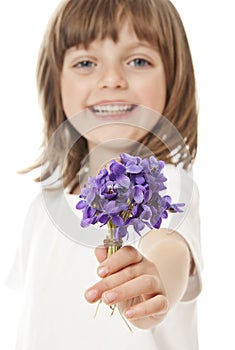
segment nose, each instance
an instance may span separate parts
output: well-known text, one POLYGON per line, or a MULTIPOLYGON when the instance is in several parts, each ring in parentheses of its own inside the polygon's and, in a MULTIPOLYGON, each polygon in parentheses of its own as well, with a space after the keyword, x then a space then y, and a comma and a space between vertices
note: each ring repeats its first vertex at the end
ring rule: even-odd
POLYGON ((115 66, 110 66, 112 67, 105 67, 99 79, 98 86, 101 89, 126 89, 128 86, 127 80, 123 71, 119 66, 119 68, 115 66))

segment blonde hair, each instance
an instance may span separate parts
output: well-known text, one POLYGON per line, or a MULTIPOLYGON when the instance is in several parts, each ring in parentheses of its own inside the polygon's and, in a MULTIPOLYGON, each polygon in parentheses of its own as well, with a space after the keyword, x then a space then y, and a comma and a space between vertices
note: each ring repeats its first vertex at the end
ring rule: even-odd
POLYGON ((41 157, 29 170, 48 164, 37 181, 43 181, 51 175, 58 165, 63 166, 62 176, 65 186, 69 185, 76 177, 81 166, 82 160, 87 156, 88 148, 86 139, 80 135, 77 141, 71 148, 67 156, 65 165, 61 164, 61 153, 65 143, 77 132, 69 125, 66 134, 58 138, 51 156, 45 153, 49 141, 55 131, 66 119, 61 100, 60 83, 61 74, 65 52, 69 48, 81 44, 86 47, 96 39, 112 38, 114 42, 118 41, 120 29, 124 21, 128 21, 132 26, 138 38, 147 41, 157 48, 161 56, 164 65, 167 88, 167 96, 165 108, 163 114, 176 128, 182 137, 183 142, 180 146, 170 131, 163 143, 154 133, 149 133, 142 141, 159 158, 169 163, 180 164, 187 169, 195 158, 197 147, 197 113, 194 71, 189 47, 183 24, 175 8, 169 0, 66 0, 61 3, 49 24, 43 40, 39 56, 37 73, 38 89, 45 122, 43 149, 41 157), (175 152, 170 151, 166 144, 170 146, 175 152))

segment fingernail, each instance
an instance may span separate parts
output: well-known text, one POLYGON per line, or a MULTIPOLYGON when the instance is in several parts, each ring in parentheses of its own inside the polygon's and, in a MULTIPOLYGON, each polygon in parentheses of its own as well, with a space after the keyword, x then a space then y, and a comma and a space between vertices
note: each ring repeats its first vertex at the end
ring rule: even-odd
POLYGON ((127 318, 131 318, 134 317, 135 313, 136 313, 135 310, 131 309, 129 311, 128 309, 125 313, 125 315, 127 318))
POLYGON ((108 269, 105 267, 102 267, 98 268, 98 275, 101 277, 105 277, 108 273, 108 269))
POLYGON ((113 292, 110 292, 110 293, 103 294, 102 298, 104 301, 104 302, 109 304, 110 303, 114 302, 117 297, 117 293, 113 292))
POLYGON ((87 300, 91 302, 96 300, 97 296, 98 296, 98 292, 95 290, 90 290, 85 293, 86 297, 87 300))

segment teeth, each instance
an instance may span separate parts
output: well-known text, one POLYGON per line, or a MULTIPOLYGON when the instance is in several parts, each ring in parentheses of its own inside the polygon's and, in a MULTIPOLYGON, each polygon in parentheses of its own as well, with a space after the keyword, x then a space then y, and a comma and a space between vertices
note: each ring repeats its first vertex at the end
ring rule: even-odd
POLYGON ((130 112, 133 108, 135 106, 131 105, 110 105, 106 104, 108 105, 97 105, 92 107, 92 110, 97 114, 107 115, 114 114, 119 114, 121 113, 130 112))

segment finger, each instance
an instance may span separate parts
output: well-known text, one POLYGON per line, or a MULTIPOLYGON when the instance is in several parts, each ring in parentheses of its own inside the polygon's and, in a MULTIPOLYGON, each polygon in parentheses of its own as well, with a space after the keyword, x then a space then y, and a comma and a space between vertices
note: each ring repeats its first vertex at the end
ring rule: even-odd
MULTIPOLYGON (((133 289, 134 291, 140 295, 147 290, 147 292, 145 295, 146 299, 157 293, 164 293, 164 289, 162 284, 157 270, 155 264, 154 264, 143 257, 143 261, 141 263, 133 264, 119 271, 104 278, 98 282, 88 289, 85 293, 85 297, 88 302, 92 303, 96 301, 101 298, 103 293, 107 291, 112 290, 119 286, 123 288, 123 284, 135 279, 135 285, 130 289, 130 293, 133 293, 130 297, 133 297, 134 294, 133 289), (145 288, 149 285, 145 281, 145 279, 153 278, 157 283, 157 290, 156 287, 152 294, 152 290, 148 288, 146 290, 141 288, 136 289, 138 285, 139 287, 144 284, 145 288), (146 275, 146 271, 148 271, 149 276, 144 276, 146 275), (143 275, 142 279, 138 279, 138 278, 143 275)), ((124 287, 128 289, 128 284, 127 287, 125 285, 124 287)))
POLYGON ((103 246, 99 246, 95 248, 95 255, 99 263, 102 263, 107 257, 107 248, 103 246))
POLYGON ((121 271, 104 278, 100 281, 95 284, 85 292, 85 298, 86 298, 88 302, 94 302, 100 299, 101 298, 103 293, 107 291, 117 287, 129 281, 130 280, 135 278, 145 273, 146 269, 145 264, 136 264, 129 266, 121 271))
POLYGON ((136 305, 125 310, 124 309, 124 314, 128 319, 133 320, 149 317, 153 317, 156 319, 163 318, 167 313, 169 309, 169 303, 167 299, 164 295, 158 295, 154 297, 136 305))
POLYGON ((108 290, 102 294, 102 299, 106 304, 111 305, 115 303, 121 302, 138 297, 142 295, 148 295, 148 299, 158 294, 162 293, 160 281, 158 277, 150 275, 141 275, 134 279, 122 284, 114 289, 108 290))
POLYGON ((142 261, 143 260, 143 256, 133 247, 129 246, 125 246, 112 255, 108 258, 102 262, 98 269, 98 273, 100 277, 104 277, 119 271, 129 265, 137 263, 142 261))

